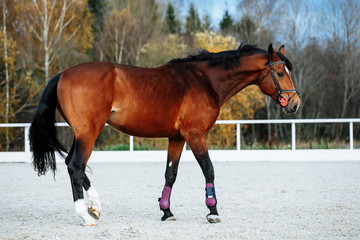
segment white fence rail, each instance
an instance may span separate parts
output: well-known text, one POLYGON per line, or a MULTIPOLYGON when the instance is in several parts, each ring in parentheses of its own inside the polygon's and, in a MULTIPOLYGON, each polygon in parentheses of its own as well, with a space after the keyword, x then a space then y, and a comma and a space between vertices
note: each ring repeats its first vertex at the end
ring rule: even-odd
MULTIPOLYGON (((353 128, 353 124, 360 122, 359 118, 351 118, 349 119, 297 119, 275 120, 218 120, 215 124, 231 124, 236 125, 236 150, 210 150, 210 156, 215 161, 345 161, 360 161, 360 149, 354 149, 353 128), (296 124, 303 123, 349 123, 349 149, 296 149, 296 124), (241 124, 291 124, 291 150, 241 150, 241 124)), ((125 161, 165 161, 166 157, 166 151, 162 150, 134 151, 134 140, 132 136, 129 136, 129 151, 94 151, 90 160, 100 162, 125 161)), ((31 162, 31 154, 30 145, 28 140, 28 136, 30 125, 29 123, 10 123, 8 124, 0 124, 0 128, 24 128, 24 151, 20 152, 0 152, 0 162, 31 162)), ((182 155, 182 161, 194 160, 191 151, 185 150, 182 155)), ((57 126, 62 127, 69 126, 65 123, 57 123, 57 126)))

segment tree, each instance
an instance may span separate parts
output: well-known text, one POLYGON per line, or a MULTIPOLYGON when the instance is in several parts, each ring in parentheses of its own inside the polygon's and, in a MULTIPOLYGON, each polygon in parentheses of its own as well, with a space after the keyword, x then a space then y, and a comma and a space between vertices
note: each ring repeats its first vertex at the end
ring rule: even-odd
POLYGON ((125 8, 121 10, 114 9, 109 16, 106 21, 105 30, 104 30, 100 44, 101 48, 99 46, 100 56, 100 60, 113 61, 120 63, 126 63, 132 61, 126 55, 129 51, 132 39, 132 36, 134 36, 134 21, 129 10, 125 8))
POLYGON ((94 60, 99 60, 100 56, 99 48, 101 48, 101 44, 100 42, 103 31, 104 28, 108 5, 108 1, 98 0, 88 0, 88 8, 92 16, 92 28, 94 35, 93 43, 92 44, 94 48, 93 48, 91 53, 94 60))
POLYGON ((88 0, 88 7, 90 12, 91 12, 93 19, 93 21, 92 28, 95 33, 96 37, 97 35, 97 33, 101 33, 104 25, 104 16, 107 5, 107 2, 102 0, 88 0))
POLYGON ((148 41, 154 36, 160 34, 161 30, 157 27, 160 21, 157 11, 158 6, 155 0, 148 0, 144 1, 136 0, 125 0, 123 1, 114 1, 113 8, 105 23, 105 30, 101 41, 100 60, 110 61, 114 61, 125 64, 138 65, 140 57, 141 50, 148 41))
POLYGON ((221 21, 220 22, 220 29, 222 33, 225 33, 231 31, 231 29, 233 26, 233 22, 234 22, 232 18, 229 14, 228 10, 225 10, 224 16, 223 17, 221 21))
MULTIPOLYGON (((337 89, 341 89, 341 92, 331 97, 338 99, 339 108, 336 115, 341 118, 348 117, 354 117, 357 115, 351 115, 353 107, 350 107, 358 104, 358 97, 360 93, 360 82, 358 77, 360 74, 360 25, 360 18, 359 14, 360 8, 360 3, 357 1, 350 0, 345 4, 341 4, 336 1, 331 1, 328 11, 333 14, 328 14, 328 27, 329 31, 328 40, 328 47, 336 62, 336 68, 331 69, 334 75, 337 75, 337 89)), ((336 130, 336 136, 338 137, 342 135, 343 129, 343 125, 340 124, 336 130)))
MULTIPOLYGON (((21 68, 24 60, 20 54, 19 53, 19 46, 21 42, 15 38, 22 34, 18 28, 16 32, 14 28, 18 22, 13 19, 18 19, 17 14, 15 14, 17 3, 11 0, 3 0, 1 7, 2 11, 0 11, 1 17, 1 26, 2 30, 0 33, 0 108, 0 121, 6 123, 16 121, 16 115, 32 104, 35 97, 38 92, 34 83, 35 82, 30 81, 30 73, 28 72, 24 74, 21 68), (23 61, 19 61, 20 57, 23 61)), ((2 128, 0 138, 0 143, 5 146, 7 152, 10 148, 11 144, 10 144, 15 137, 14 131, 9 131, 9 128, 2 128)))
POLYGON ((188 49, 184 41, 179 35, 175 34, 171 34, 160 38, 155 38, 147 43, 145 45, 141 50, 140 59, 139 65, 146 67, 154 67, 165 64, 165 63, 174 58, 185 57, 188 49))
POLYGON ((194 43, 195 33, 198 32, 203 32, 203 30, 201 22, 198 14, 193 4, 190 4, 188 15, 186 18, 186 21, 185 26, 186 32, 185 39, 187 44, 192 48, 194 48, 194 43))
POLYGON ((194 4, 190 4, 188 15, 186 18, 186 32, 189 33, 202 32, 203 30, 199 15, 198 14, 194 6, 194 4))
POLYGON ((128 8, 134 21, 134 34, 132 38, 130 49, 130 55, 133 56, 133 61, 128 63, 134 65, 138 65, 140 54, 142 48, 147 42, 153 36, 161 32, 161 29, 157 27, 160 23, 160 20, 158 16, 158 5, 155 0, 128 0, 128 8))
MULTIPOLYGON (((282 24, 272 24, 275 22, 279 22, 282 15, 283 9, 282 11, 283 6, 280 1, 272 0, 260 0, 256 1, 248 0, 244 0, 239 3, 238 7, 238 11, 243 13, 242 23, 244 26, 249 25, 251 30, 252 21, 255 25, 255 32, 252 36, 256 37, 256 39, 251 39, 252 41, 260 46, 268 46, 268 44, 274 40, 274 35, 279 32, 277 27, 282 24), (248 21, 251 20, 251 22, 248 21)), ((245 40, 240 38, 241 41, 245 40)))
POLYGON ((249 42, 254 42, 258 39, 256 31, 256 25, 255 23, 248 14, 244 14, 240 20, 239 22, 238 22, 234 25, 235 33, 241 41, 249 40, 249 42))
POLYGON ((228 36, 224 36, 220 34, 217 34, 213 32, 199 32, 195 34, 194 46, 198 49, 202 49, 207 50, 211 52, 217 52, 236 49, 239 45, 236 41, 234 37, 228 36))
MULTIPOLYGON (((47 1, 48 11, 48 16, 52 17, 46 21, 42 12, 37 11, 36 4, 42 9, 43 5, 45 1, 21 1, 3 0, 7 7, 6 24, 6 40, 0 42, 1 47, 6 41, 9 57, 11 52, 9 47, 12 41, 14 42, 14 55, 13 60, 14 70, 14 74, 10 74, 9 94, 10 100, 9 106, 10 119, 20 121, 29 121, 28 114, 37 102, 39 95, 45 84, 44 78, 45 70, 45 55, 44 44, 39 39, 44 39, 44 32, 42 28, 44 22, 50 23, 48 30, 48 45, 47 71, 49 76, 61 69, 87 59, 86 53, 87 49, 91 47, 91 22, 88 21, 89 17, 89 11, 86 11, 86 1, 76 1, 68 10, 64 16, 63 5, 71 2, 67 0, 47 1), (59 29, 63 30, 60 39, 57 38, 59 29), (50 7, 51 4, 55 4, 55 7, 50 7), (66 24, 68 27, 60 28, 66 24), (22 118, 18 118, 20 113, 22 118)), ((1 21, 4 17, 2 13, 1 21)))
POLYGON ((202 22, 203 29, 205 32, 209 32, 213 31, 213 27, 211 25, 211 20, 209 15, 207 13, 205 16, 204 14, 203 20, 203 24, 202 22))
POLYGON ((76 40, 78 42, 86 49, 91 47, 92 38, 91 23, 91 15, 84 11, 87 6, 87 4, 81 1, 69 0, 58 1, 42 0, 35 0, 26 4, 26 17, 25 21, 28 29, 39 42, 42 46, 43 56, 44 61, 43 65, 44 77, 47 82, 49 79, 50 69, 57 56, 61 51, 64 45, 70 41, 76 40), (78 18, 82 19, 83 21, 74 21, 78 18))
MULTIPOLYGON (((5 112, 4 117, 5 123, 9 123, 10 117, 10 82, 14 73, 15 75, 14 63, 15 59, 14 55, 15 53, 14 48, 15 50, 15 42, 10 39, 8 39, 7 34, 7 27, 6 29, 7 21, 7 10, 6 3, 7 2, 3 1, 2 8, 2 13, 3 17, 2 19, 3 23, 2 26, 3 30, 1 36, 0 36, 3 47, 2 46, 3 52, 2 62, 4 63, 5 73, 5 79, 4 83, 5 87, 5 112), (7 51, 9 47, 9 52, 7 51)), ((10 141, 8 128, 5 128, 6 146, 6 151, 10 150, 9 149, 10 141)), ((1 83, 0 81, 0 85, 4 85, 1 83)))
POLYGON ((175 11, 173 5, 169 1, 166 13, 166 20, 167 28, 168 32, 172 34, 176 33, 180 33, 181 27, 180 23, 175 14, 175 11))
MULTIPOLYGON (((351 0, 344 4, 340 4, 333 0, 331 6, 334 18, 331 22, 331 28, 333 29, 331 41, 337 45, 340 52, 338 52, 338 60, 343 60, 338 62, 340 67, 339 75, 343 77, 342 86, 343 91, 341 112, 339 117, 344 118, 347 114, 348 107, 354 97, 360 94, 360 81, 358 80, 360 64, 359 59, 360 49, 359 51, 360 43, 360 15, 359 17, 360 6, 359 2, 351 0)), ((329 47, 334 49, 335 45, 329 47)), ((337 50, 332 53, 337 54, 337 50)))

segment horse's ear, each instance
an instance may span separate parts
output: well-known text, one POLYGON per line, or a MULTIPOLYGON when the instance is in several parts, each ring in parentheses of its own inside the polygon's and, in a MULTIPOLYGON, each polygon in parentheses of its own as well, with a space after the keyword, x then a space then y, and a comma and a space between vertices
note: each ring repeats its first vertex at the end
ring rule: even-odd
POLYGON ((279 52, 283 55, 285 56, 285 48, 283 44, 279 49, 279 52))
POLYGON ((270 58, 272 59, 276 58, 276 53, 273 48, 272 44, 271 42, 268 48, 268 53, 270 58))
POLYGON ((242 42, 241 43, 238 49, 238 50, 242 50, 241 49, 248 41, 248 39, 242 42))

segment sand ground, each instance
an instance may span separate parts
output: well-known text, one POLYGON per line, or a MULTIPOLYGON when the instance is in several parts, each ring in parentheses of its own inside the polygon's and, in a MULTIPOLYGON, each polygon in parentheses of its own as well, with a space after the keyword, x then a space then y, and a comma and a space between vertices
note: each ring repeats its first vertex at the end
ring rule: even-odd
POLYGON ((208 211, 205 205, 204 179, 200 169, 196 162, 186 162, 180 163, 177 181, 174 186, 171 198, 171 209, 177 219, 175 222, 160 222, 162 214, 159 209, 157 200, 161 193, 164 182, 165 163, 89 163, 92 170, 88 175, 99 193, 103 208, 97 227, 82 227, 80 218, 75 215, 69 179, 65 164, 59 164, 55 182, 50 172, 46 176, 38 177, 30 164, 0 163, 0 203, 2 207, 0 217, 0 239, 183 239, 355 239, 360 239, 360 162, 338 162, 215 162, 216 186, 219 213, 222 221, 220 224, 209 224, 205 217, 208 211))

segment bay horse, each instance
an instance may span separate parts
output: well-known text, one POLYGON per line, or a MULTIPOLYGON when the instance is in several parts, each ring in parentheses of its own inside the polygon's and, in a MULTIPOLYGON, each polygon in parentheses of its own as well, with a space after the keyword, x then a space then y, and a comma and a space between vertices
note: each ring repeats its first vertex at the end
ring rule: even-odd
POLYGON ((249 44, 241 44, 239 49, 214 53, 206 51, 180 59, 174 59, 164 65, 154 68, 146 68, 103 62, 84 63, 64 70, 52 78, 45 88, 31 124, 29 138, 33 151, 33 165, 39 176, 44 174, 50 169, 55 173, 56 169, 55 152, 65 157, 66 149, 56 138, 55 115, 56 108, 73 130, 74 141, 65 159, 71 183, 76 212, 83 220, 83 225, 95 225, 100 216, 101 206, 97 192, 86 175, 85 169, 97 136, 107 123, 116 130, 139 137, 165 137, 169 139, 165 178, 165 183, 159 205, 164 214, 161 220, 175 220, 170 208, 170 198, 172 187, 176 179, 179 161, 186 140, 202 170, 205 180, 205 203, 210 211, 206 218, 211 223, 220 222, 217 207, 217 199, 215 194, 214 169, 207 150, 205 135, 214 125, 222 105, 230 98, 244 88, 252 84, 258 85, 263 93, 269 96, 279 104, 286 113, 293 113, 297 111, 301 103, 298 91, 295 89, 291 76, 292 65, 285 55, 285 49, 283 45, 276 53, 271 43, 266 51, 249 44), (90 206, 87 210, 84 198, 83 187, 87 193, 90 206))

